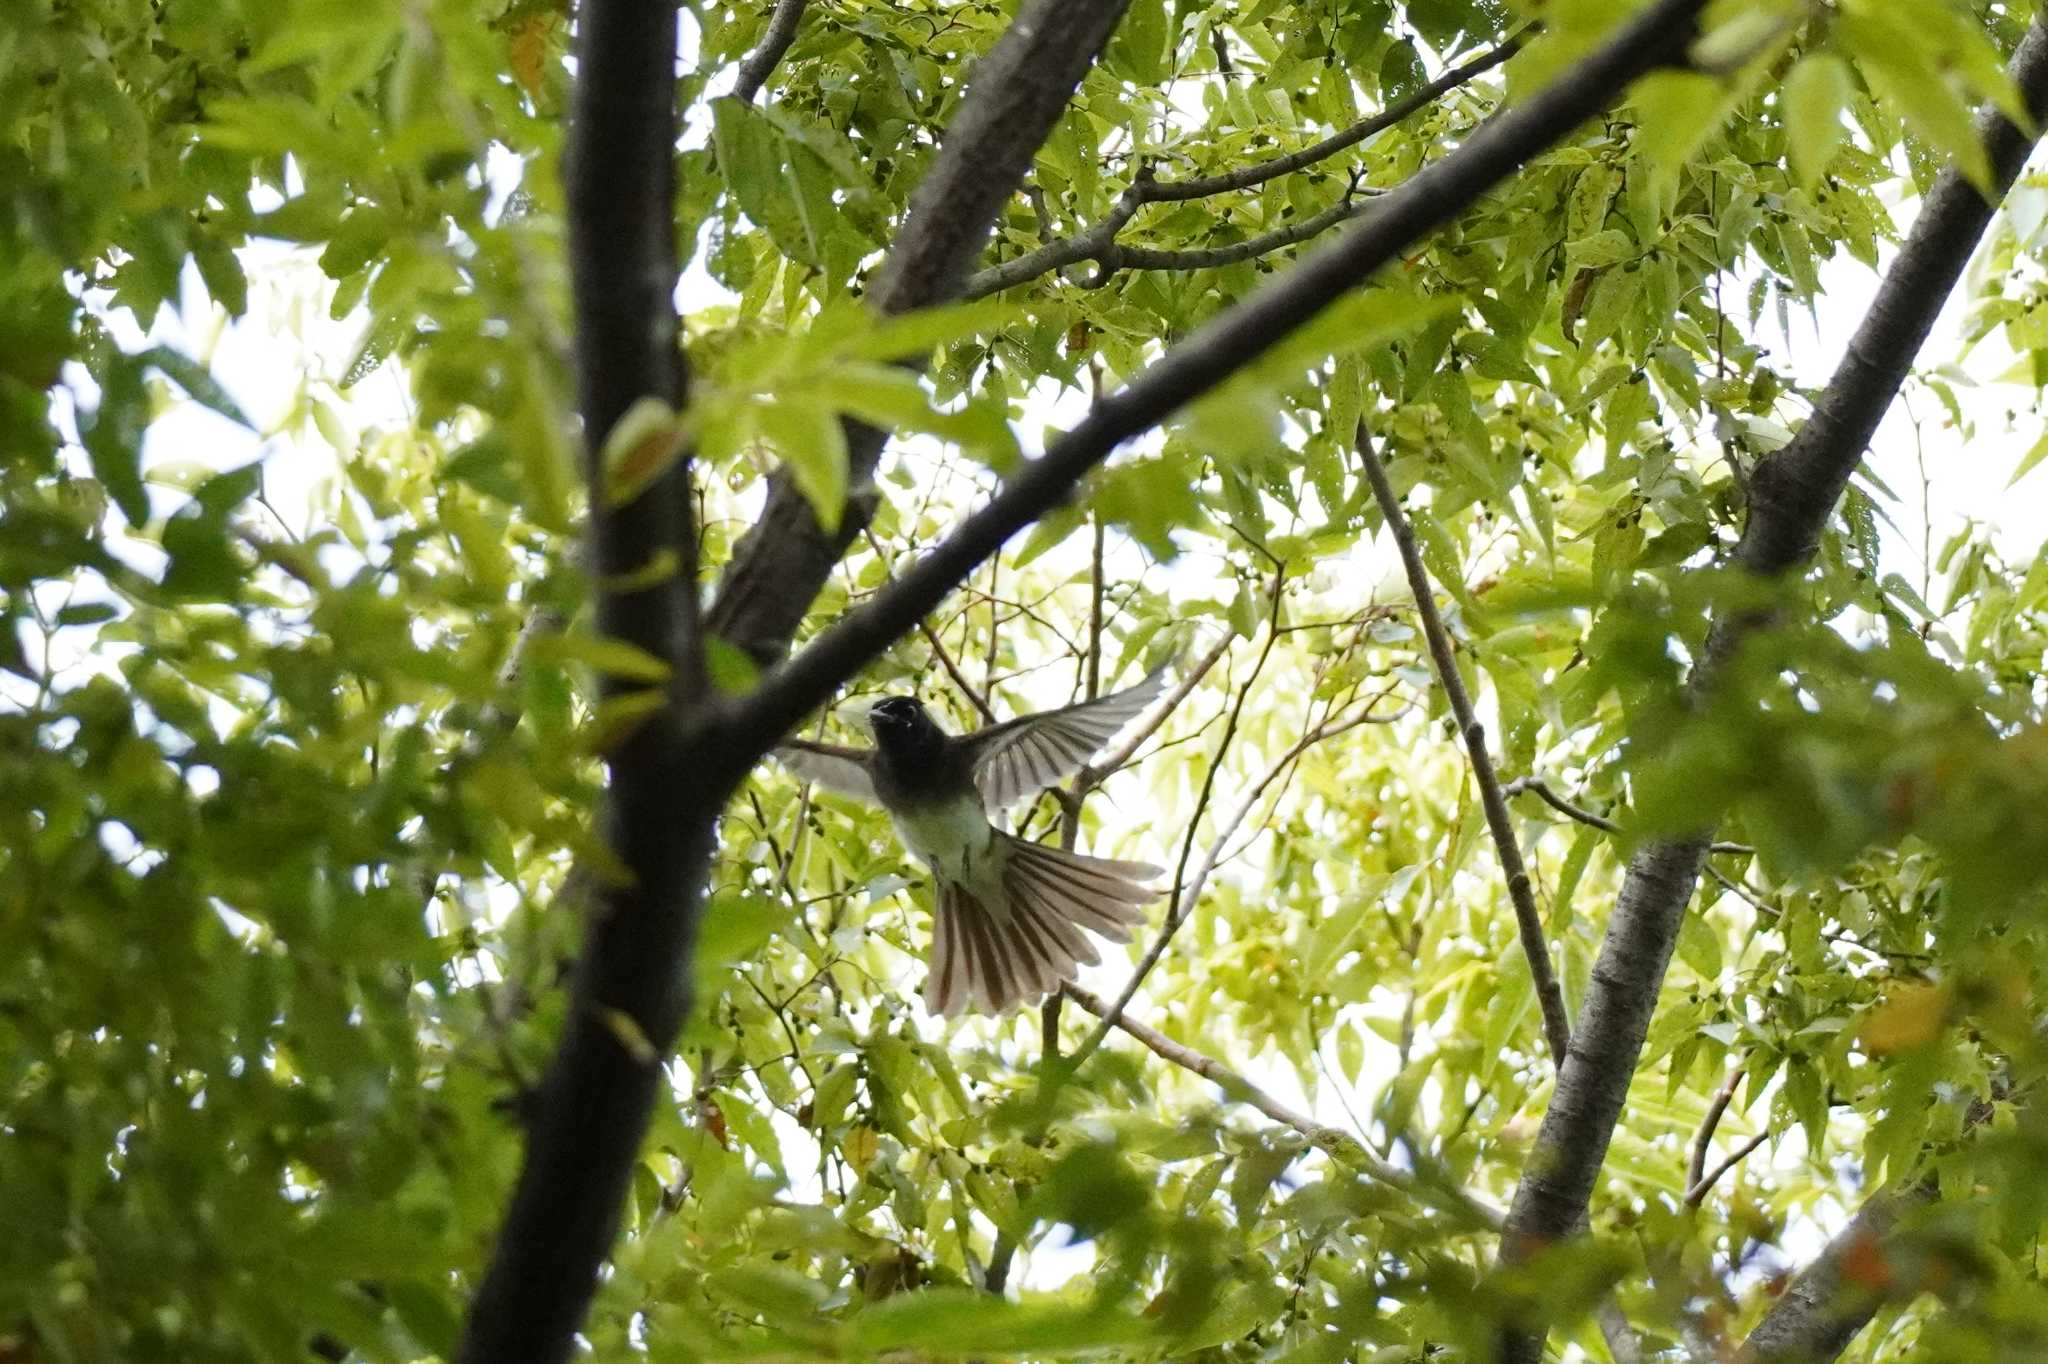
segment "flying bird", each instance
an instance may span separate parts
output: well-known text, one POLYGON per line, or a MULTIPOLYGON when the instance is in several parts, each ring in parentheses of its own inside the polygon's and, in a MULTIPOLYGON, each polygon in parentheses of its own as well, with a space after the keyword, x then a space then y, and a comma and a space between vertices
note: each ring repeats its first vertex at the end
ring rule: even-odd
POLYGON ((1142 883, 1162 873, 1148 864, 1086 856, 1017 837, 995 827, 991 819, 1078 771, 1163 690, 1164 667, 1126 690, 1055 710, 1026 715, 958 736, 945 732, 915 697, 890 696, 871 706, 866 717, 875 745, 867 749, 796 740, 779 745, 775 754, 794 774, 829 790, 877 803, 890 815, 901 841, 932 873, 938 894, 924 1003, 935 1014, 950 1017, 977 1006, 994 1015, 1041 997, 1100 958, 1087 933, 1124 943, 1144 917, 1138 907, 1160 893, 1142 883))

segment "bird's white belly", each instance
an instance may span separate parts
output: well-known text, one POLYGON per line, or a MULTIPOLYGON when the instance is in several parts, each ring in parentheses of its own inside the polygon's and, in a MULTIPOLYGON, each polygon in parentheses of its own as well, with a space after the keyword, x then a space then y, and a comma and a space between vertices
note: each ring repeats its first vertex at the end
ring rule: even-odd
POLYGON ((993 877, 996 832, 976 802, 960 801, 891 814, 903 845, 942 878, 979 888, 993 877))

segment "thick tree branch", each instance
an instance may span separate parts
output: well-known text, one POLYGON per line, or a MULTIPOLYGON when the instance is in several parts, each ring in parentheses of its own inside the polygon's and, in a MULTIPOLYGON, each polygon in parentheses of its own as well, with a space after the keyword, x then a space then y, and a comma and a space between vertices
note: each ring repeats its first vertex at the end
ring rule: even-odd
MULTIPOLYGON (((1516 1260, 1570 1234, 1584 1217, 1638 1060, 1681 923, 1707 854, 1709 837, 1704 833, 1646 843, 1632 857, 1592 978, 1571 1049, 1514 1202, 1503 1242, 1503 1257, 1516 1260)), ((1747 521, 1734 560, 1757 575, 1778 576, 1808 560, 1839 496, 1992 215, 1992 205, 1951 167, 1938 178, 1839 368, 1796 439, 1752 471, 1747 521)), ((2048 29, 2037 19, 2013 59, 2012 76, 2037 121, 2048 107, 2048 29)), ((1717 620, 1692 687, 1703 693, 1746 636, 1767 622, 1752 613, 1717 620)), ((1995 186, 2001 194, 2017 174, 2032 140, 1994 114, 1984 124, 1995 186)), ((1542 1332, 1509 1329, 1500 1343, 1503 1364, 1533 1364, 1542 1355, 1542 1332)))
POLYGON ((1839 1355, 1881 1306, 1882 1297, 1856 1281, 1850 1271, 1858 1263, 1884 1262, 1881 1247, 1890 1237, 1902 1216, 1933 1198, 1932 1185, 1923 1182, 1901 1189, 1888 1186, 1873 1194, 1850 1222, 1808 1267, 1800 1272, 1744 1343, 1739 1358, 1746 1364, 1823 1364, 1839 1355))
POLYGON ((1545 937, 1541 915, 1512 823, 1511 816, 1488 751, 1484 727, 1476 715, 1457 668, 1453 644, 1435 606, 1432 586, 1413 530, 1362 422, 1356 436, 1360 459, 1396 545, 1417 607, 1432 662, 1466 747, 1488 825, 1497 850, 1543 1020, 1545 1037, 1553 1060, 1561 1067, 1571 1042, 1569 1018, 1545 937))
POLYGON ((1122 390, 1098 401, 1080 423, 1029 464, 892 586, 844 617, 765 681, 743 704, 748 742, 772 743, 828 697, 839 684, 936 605, 1014 533, 1066 501, 1079 479, 1127 439, 1142 433, 1257 359, 1399 254, 1405 246, 1456 216, 1490 187, 1612 103, 1636 76, 1679 57, 1703 0, 1659 0, 1629 21, 1609 42, 1591 52, 1564 78, 1478 129, 1465 144, 1374 203, 1375 209, 1348 232, 1202 327, 1122 390))
POLYGON ((792 44, 809 0, 777 0, 760 43, 740 66, 732 94, 742 102, 750 103, 792 44))
POLYGON ((1356 1136, 1295 1111, 1219 1061, 1175 1041, 1114 1009, 1096 994, 1069 982, 1062 993, 1088 1012, 1124 1031, 1163 1059, 1219 1085, 1230 1099, 1247 1103, 1271 1119, 1298 1132, 1308 1143, 1345 1163, 1358 1166, 1375 1179, 1478 1226, 1498 1231, 1504 1218, 1504 1211, 1476 1196, 1440 1183, 1420 1179, 1412 1172, 1387 1162, 1356 1136))
MULTIPOLYGON (((933 165, 912 198, 906 220, 867 298, 885 316, 956 300, 996 217, 1028 172, 1034 156, 1065 110, 1086 71, 1118 22, 1129 0, 1077 4, 1067 0, 1032 0, 975 68, 933 165)), ((764 667, 778 661, 833 567, 872 516, 875 494, 870 481, 886 441, 885 432, 851 420, 844 423, 851 493, 834 532, 827 532, 785 471, 774 475, 762 514, 737 545, 707 618, 708 630, 743 649, 764 667)))
MULTIPOLYGON (((594 0, 581 10, 572 141, 566 168, 580 394, 590 503, 589 556, 598 591, 596 622, 604 635, 628 641, 676 670, 666 709, 610 751, 604 833, 631 880, 597 887, 562 1042, 533 1102, 525 1161, 487 1272, 471 1305, 460 1356, 471 1364, 566 1360, 614 1235, 633 1162, 662 1073, 660 1064, 688 1006, 686 969, 715 814, 740 769, 714 770, 687 746, 679 717, 699 696, 690 464, 685 458, 630 502, 615 506, 606 498, 602 448, 619 417, 644 396, 681 408, 686 384, 672 299, 678 273, 674 223, 676 13, 673 4, 594 0), (694 790, 700 817, 678 822, 675 791, 694 790), (684 571, 649 576, 646 566, 680 553, 684 571)), ((632 684, 607 677, 605 694, 618 696, 632 684)))

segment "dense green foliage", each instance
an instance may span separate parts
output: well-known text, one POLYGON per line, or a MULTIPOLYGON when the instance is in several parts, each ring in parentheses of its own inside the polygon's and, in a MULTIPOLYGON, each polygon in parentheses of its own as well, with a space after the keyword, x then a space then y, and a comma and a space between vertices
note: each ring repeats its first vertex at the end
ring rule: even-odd
MULTIPOLYGON (((2015 1359, 2043 1349, 2048 1116, 2028 1101, 2048 981, 2047 553, 1971 524, 1931 527, 1904 460, 1865 467, 1770 631, 1701 710, 1680 699, 1709 612, 1757 591, 1713 568, 1741 525, 1744 467, 1787 439, 1824 374, 1788 351, 1815 307, 1855 314, 1860 290, 1943 162, 1981 169, 1968 111, 2012 96, 2001 68, 2032 7, 1928 0, 1721 5, 1700 73, 1655 76, 1291 345, 1105 468, 847 692, 919 690, 960 727, 978 723, 961 678, 1003 715, 1128 682, 1167 657, 1218 660, 1133 762, 1079 807, 1081 847, 1161 862, 1202 893, 1129 1013, 1418 1174, 1401 1188, 1116 1033, 1069 1079, 1045 1069, 1037 1014, 943 1028, 918 1005, 929 893, 876 812, 810 796, 769 765, 730 810, 696 965, 701 991, 586 1338, 597 1357, 959 1355, 1400 1360, 1484 1342, 1519 1290, 1458 1191, 1504 1205, 1556 1079, 1493 849, 1354 450, 1363 417, 1409 505, 1501 766, 1620 826, 1575 822, 1525 789, 1514 802, 1569 1004, 1580 1000, 1633 837, 1715 824, 1731 843, 1692 905, 1582 1252, 1545 1283, 1557 1348, 1607 1358, 1589 1311, 1608 1289, 1653 1347, 1732 1350, 1792 1269, 1879 1183, 1934 1177, 1941 1194, 1903 1242, 1852 1267, 1888 1305, 1854 1358, 2015 1359), (1709 1156, 1762 1143, 1689 1203, 1689 1147, 1725 1088, 1709 1156)), ((367 1360, 448 1354, 517 1169, 521 1099, 550 1052, 581 927, 568 874, 612 868, 593 821, 605 743, 635 716, 595 685, 646 660, 595 635, 583 609, 560 181, 570 8, 550 0, 16 0, 0 16, 0 1109, 0 1359, 291 1359, 339 1341, 367 1360), (326 277, 311 300, 361 336, 353 355, 309 355, 297 394, 252 393, 194 337, 312 325, 257 286, 282 257, 258 238, 298 244, 326 277), (195 405, 244 425, 252 464, 162 434, 195 405), (371 375, 402 379, 403 403, 367 400, 371 375)), ((1552 81, 1630 5, 1553 0, 1522 52, 1356 146, 1245 188, 1137 206, 1115 246, 880 336, 857 300, 1009 4, 816 0, 758 104, 719 97, 769 19, 755 1, 685 6, 684 288, 707 583, 727 560, 778 460, 826 507, 846 486, 842 413, 895 429, 879 513, 810 618, 872 593, 1044 436, 1304 250, 1289 229, 1348 217, 1453 147, 1505 99, 1552 81), (888 361, 935 344, 925 382, 888 361)), ((1476 0, 1137 0, 990 243, 989 267, 1094 228, 1141 175, 1170 186, 1309 146, 1524 28, 1534 8, 1476 0)), ((1952 338, 1912 385, 1933 481, 1956 459, 2031 468, 2048 354, 2038 188, 1997 222, 1969 286, 1970 333, 2022 362, 1996 390, 1972 387, 1952 338)), ((1069 1053, 1095 1022, 1070 1003, 1057 1027, 1069 1053)), ((1088 979, 1113 998, 1139 948, 1088 979)), ((714 649, 719 680, 744 688, 752 665, 714 649)))

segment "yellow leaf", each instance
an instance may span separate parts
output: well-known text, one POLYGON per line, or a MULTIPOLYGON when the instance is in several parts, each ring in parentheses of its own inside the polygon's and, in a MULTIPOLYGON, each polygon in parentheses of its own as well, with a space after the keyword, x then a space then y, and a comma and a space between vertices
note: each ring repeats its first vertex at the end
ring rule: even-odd
POLYGON ((858 1172, 864 1173, 878 1153, 879 1139, 874 1129, 866 1126, 861 1126, 853 1128, 841 1143, 841 1155, 858 1172))
POLYGON ((1920 985, 1903 988, 1871 1012, 1860 1029, 1860 1036, 1866 1048, 1874 1054, 1883 1055, 1911 1049, 1926 1044, 1939 1035, 1947 1019, 1950 997, 1948 987, 1939 985, 1920 985))

